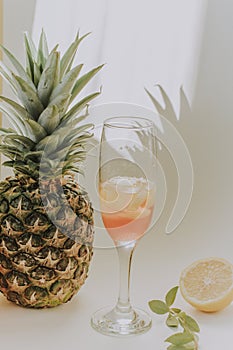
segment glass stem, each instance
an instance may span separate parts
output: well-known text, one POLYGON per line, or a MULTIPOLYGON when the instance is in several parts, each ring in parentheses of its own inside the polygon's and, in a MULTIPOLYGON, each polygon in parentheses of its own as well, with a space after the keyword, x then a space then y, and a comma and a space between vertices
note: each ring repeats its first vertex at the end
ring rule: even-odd
POLYGON ((125 244, 121 245, 116 245, 117 250, 118 254, 119 262, 120 275, 120 279, 119 284, 120 282, 118 301, 116 307, 116 311, 122 313, 129 313, 133 310, 132 309, 130 302, 130 280, 131 264, 133 252, 136 245, 136 241, 131 241, 133 242, 126 242, 125 244))

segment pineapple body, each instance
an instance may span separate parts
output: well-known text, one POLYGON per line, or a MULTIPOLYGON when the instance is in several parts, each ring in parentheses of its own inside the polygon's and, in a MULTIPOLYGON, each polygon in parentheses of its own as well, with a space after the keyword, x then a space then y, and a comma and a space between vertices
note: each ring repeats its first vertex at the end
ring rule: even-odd
POLYGON ((22 306, 35 308, 52 307, 68 301, 76 294, 86 279, 92 255, 93 229, 93 211, 86 192, 70 177, 62 180, 51 180, 39 186, 37 182, 29 177, 21 176, 17 177, 10 177, 0 183, 0 221, 1 225, 0 244, 0 290, 8 299, 22 306), (54 224, 48 214, 48 205, 51 211, 56 210, 56 223, 54 224), (61 187, 65 196, 61 201, 61 187), (40 188, 44 186, 45 190, 42 196, 40 188), (64 229, 68 233, 64 235, 64 229))
POLYGON ((14 67, 14 72, 0 63, 0 73, 11 87, 16 97, 16 101, 0 95, 0 112, 12 123, 12 128, 0 128, 0 152, 9 159, 2 164, 11 167, 15 175, 6 179, 0 183, 0 291, 10 300, 21 306, 39 308, 55 306, 68 301, 79 289, 86 279, 92 255, 93 229, 93 211, 87 194, 74 179, 74 173, 86 173, 83 164, 86 154, 86 146, 92 136, 93 124, 83 122, 88 116, 88 104, 101 93, 96 91, 78 101, 78 95, 87 84, 101 69, 101 65, 80 76, 83 64, 72 66, 80 43, 86 36, 77 36, 61 57, 57 44, 49 53, 46 34, 42 31, 37 49, 29 34, 25 34, 26 68, 5 48, 0 46, 14 67))

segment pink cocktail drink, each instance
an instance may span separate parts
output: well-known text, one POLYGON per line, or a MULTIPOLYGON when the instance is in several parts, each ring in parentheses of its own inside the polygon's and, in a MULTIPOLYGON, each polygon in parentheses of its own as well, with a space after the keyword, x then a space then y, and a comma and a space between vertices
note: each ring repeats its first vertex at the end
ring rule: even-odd
POLYGON ((155 189, 150 182, 143 178, 127 177, 114 177, 100 184, 100 200, 103 223, 109 234, 114 241, 131 241, 139 239, 147 230, 151 222, 155 200, 155 189))

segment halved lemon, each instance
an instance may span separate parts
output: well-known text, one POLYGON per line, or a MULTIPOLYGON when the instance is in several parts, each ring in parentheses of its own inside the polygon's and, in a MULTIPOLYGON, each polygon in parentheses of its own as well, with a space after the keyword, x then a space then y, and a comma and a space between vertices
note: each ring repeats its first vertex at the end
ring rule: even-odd
POLYGON ((194 262, 182 271, 180 278, 180 290, 182 295, 187 302, 199 310, 207 312, 215 312, 221 310, 230 304, 233 299, 233 265, 226 260, 221 258, 212 257, 210 258, 202 259, 194 262))

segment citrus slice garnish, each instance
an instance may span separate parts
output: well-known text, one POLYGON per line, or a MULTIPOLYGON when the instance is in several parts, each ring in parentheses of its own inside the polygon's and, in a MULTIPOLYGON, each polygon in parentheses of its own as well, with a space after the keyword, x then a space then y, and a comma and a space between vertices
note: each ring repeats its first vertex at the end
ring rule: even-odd
POLYGON ((199 310, 207 312, 215 312, 221 310, 230 304, 233 299, 233 265, 226 260, 221 258, 212 257, 210 258, 203 259, 196 261, 183 270, 180 277, 180 290, 182 295, 187 302, 199 310))

